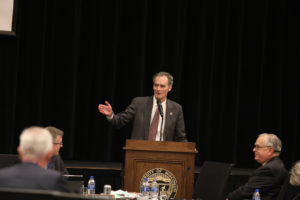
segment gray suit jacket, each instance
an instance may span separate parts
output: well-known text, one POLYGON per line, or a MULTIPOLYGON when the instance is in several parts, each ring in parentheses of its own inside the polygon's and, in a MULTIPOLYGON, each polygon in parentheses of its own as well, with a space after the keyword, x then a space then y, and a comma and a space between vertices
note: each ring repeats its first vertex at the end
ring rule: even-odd
MULTIPOLYGON (((147 140, 149 131, 151 115, 153 103, 153 96, 149 97, 138 97, 134 98, 129 106, 123 111, 117 114, 114 114, 113 118, 108 121, 116 128, 120 128, 126 125, 133 119, 133 128, 131 136, 132 140, 133 139, 147 140)), ((164 129, 163 136, 164 141, 187 141, 186 137, 184 121, 182 107, 177 103, 168 99, 167 98, 166 105, 165 125, 164 129)))
POLYGON ((275 157, 270 159, 266 164, 258 168, 254 171, 252 176, 249 178, 248 182, 229 194, 228 197, 230 200, 251 199, 252 196, 255 189, 260 189, 261 200, 275 200, 278 195, 282 185, 287 175, 287 172, 282 161, 281 161, 279 157, 275 157))
POLYGON ((27 189, 34 189, 51 190, 55 190, 63 192, 69 192, 66 180, 62 176, 60 173, 53 170, 48 170, 44 169, 33 163, 27 162, 22 163, 14 165, 10 167, 4 168, 0 170, 0 187, 20 188, 27 189))

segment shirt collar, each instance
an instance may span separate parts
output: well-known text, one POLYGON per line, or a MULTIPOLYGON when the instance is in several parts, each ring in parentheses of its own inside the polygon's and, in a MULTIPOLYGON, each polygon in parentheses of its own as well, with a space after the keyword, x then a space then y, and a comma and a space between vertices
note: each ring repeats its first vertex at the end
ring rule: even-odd
MULTIPOLYGON (((153 97, 153 106, 157 106, 157 101, 154 95, 153 97)), ((161 103, 164 108, 166 105, 167 99, 167 97, 165 101, 161 103)))

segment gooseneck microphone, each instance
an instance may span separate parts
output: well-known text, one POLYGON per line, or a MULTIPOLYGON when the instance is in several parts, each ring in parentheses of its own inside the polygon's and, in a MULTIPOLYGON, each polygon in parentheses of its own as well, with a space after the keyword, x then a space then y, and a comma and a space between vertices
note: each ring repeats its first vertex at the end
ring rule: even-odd
POLYGON ((160 114, 163 119, 163 110, 162 105, 160 100, 158 98, 157 103, 159 111, 160 114))
POLYGON ((161 123, 160 134, 160 141, 162 141, 162 139, 163 131, 162 133, 163 127, 163 119, 164 121, 163 114, 163 110, 162 105, 160 100, 158 98, 157 103, 158 109, 162 119, 161 123))

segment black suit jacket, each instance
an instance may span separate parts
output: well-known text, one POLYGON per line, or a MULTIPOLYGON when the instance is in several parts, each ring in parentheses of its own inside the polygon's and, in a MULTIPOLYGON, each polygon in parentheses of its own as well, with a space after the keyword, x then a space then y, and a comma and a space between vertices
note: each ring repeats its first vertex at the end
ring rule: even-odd
POLYGON ((229 194, 228 197, 230 200, 251 199, 252 196, 255 189, 260 189, 261 200, 267 200, 276 199, 276 198, 287 175, 287 172, 282 161, 281 161, 279 157, 275 157, 270 159, 266 164, 258 168, 254 171, 252 176, 249 178, 248 182, 229 194))
POLYGON ((59 154, 57 155, 53 155, 50 160, 48 166, 49 169, 52 169, 58 171, 63 175, 68 175, 69 173, 65 167, 64 164, 63 160, 62 160, 60 155, 59 154))
POLYGON ((294 185, 296 186, 290 184, 290 173, 286 178, 284 184, 282 186, 281 190, 277 199, 278 200, 300 200, 300 188, 299 184, 298 186, 294 185))
MULTIPOLYGON (((126 125, 133 119, 133 127, 131 137, 132 139, 136 139, 147 140, 148 138, 151 117, 153 102, 153 96, 149 97, 138 97, 134 98, 129 106, 123 111, 117 114, 114 114, 113 118, 108 121, 116 128, 120 128, 126 125)), ((186 137, 184 121, 182 107, 177 103, 168 99, 167 98, 166 104, 165 125, 164 129, 163 136, 164 141, 187 141, 186 137)))
POLYGON ((63 192, 69 192, 66 180, 62 176, 59 172, 52 170, 48 170, 44 169, 33 163, 27 162, 19 164, 6 168, 0 169, 0 187, 18 188, 29 189, 55 190, 63 192))
POLYGON ((283 199, 286 200, 300 200, 300 186, 294 186, 290 184, 289 183, 285 194, 283 199))

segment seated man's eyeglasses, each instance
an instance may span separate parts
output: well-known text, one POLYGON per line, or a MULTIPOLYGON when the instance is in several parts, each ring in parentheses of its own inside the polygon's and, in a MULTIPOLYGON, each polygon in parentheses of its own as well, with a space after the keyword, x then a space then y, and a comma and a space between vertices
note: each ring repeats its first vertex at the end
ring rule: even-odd
POLYGON ((63 143, 62 142, 56 143, 55 142, 52 144, 56 145, 60 145, 63 146, 63 143))
POLYGON ((254 148, 255 149, 268 148, 273 147, 271 146, 264 146, 254 145, 253 149, 254 148))

